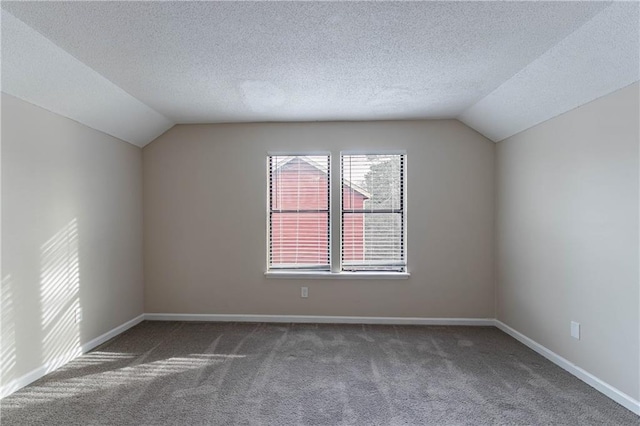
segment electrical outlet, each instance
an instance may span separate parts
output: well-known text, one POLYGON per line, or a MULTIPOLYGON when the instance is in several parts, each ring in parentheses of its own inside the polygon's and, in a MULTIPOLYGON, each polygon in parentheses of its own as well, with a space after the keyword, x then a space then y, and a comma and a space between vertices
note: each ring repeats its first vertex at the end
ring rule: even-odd
POLYGON ((578 340, 580 339, 580 323, 573 321, 571 321, 571 337, 572 337, 578 340))
POLYGON ((81 308, 77 308, 76 310, 75 317, 75 321, 76 323, 80 323, 82 320, 82 312, 81 308))
POLYGON ((308 287, 301 287, 301 298, 308 298, 308 287))

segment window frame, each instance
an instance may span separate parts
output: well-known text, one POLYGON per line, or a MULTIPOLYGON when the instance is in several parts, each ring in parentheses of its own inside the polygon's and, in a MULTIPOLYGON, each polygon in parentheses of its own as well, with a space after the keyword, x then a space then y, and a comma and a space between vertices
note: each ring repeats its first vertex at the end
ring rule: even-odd
MULTIPOLYGON (((326 272, 331 270, 332 260, 331 230, 332 210, 332 176, 330 172, 332 161, 332 156, 330 152, 325 152, 321 153, 267 153, 267 194, 266 207, 267 215, 267 271, 272 273, 283 272, 326 272), (272 180, 273 170, 273 166, 272 162, 274 157, 321 157, 327 157, 327 164, 328 168, 327 173, 327 206, 326 210, 327 216, 328 245, 327 249, 328 261, 328 265, 312 265, 296 267, 273 267, 272 262, 272 232, 273 228, 272 217, 273 213, 295 213, 295 210, 287 211, 280 209, 274 212, 273 205, 273 184, 272 180)), ((314 213, 311 211, 301 212, 302 213, 314 213)))
POLYGON ((406 152, 387 151, 385 152, 361 152, 341 151, 340 156, 340 234, 341 239, 340 244, 340 271, 357 273, 372 272, 404 273, 407 271, 406 232, 406 152), (380 266, 397 267, 402 268, 398 270, 383 271, 381 270, 372 270, 368 271, 363 269, 351 271, 344 269, 344 241, 343 237, 345 214, 356 214, 361 213, 365 214, 370 213, 375 214, 380 213, 399 214, 401 227, 401 256, 404 261, 395 263, 391 262, 381 263, 380 266), (383 209, 344 209, 344 196, 343 185, 345 180, 344 171, 344 158, 347 156, 366 156, 369 155, 401 156, 400 165, 400 197, 399 208, 383 209))
POLYGON ((266 199, 264 204, 266 208, 266 270, 264 274, 266 278, 275 279, 364 279, 402 280, 410 278, 410 273, 407 254, 407 168, 408 158, 406 150, 348 150, 344 151, 279 151, 266 153, 266 199), (403 167, 404 171, 402 182, 403 204, 402 220, 403 224, 403 248, 405 261, 404 271, 342 271, 342 195, 342 159, 344 155, 404 155, 403 167), (270 268, 271 245, 270 238, 270 193, 270 157, 275 156, 329 156, 329 167, 328 171, 329 187, 329 230, 329 254, 330 270, 289 269, 280 269, 270 268))

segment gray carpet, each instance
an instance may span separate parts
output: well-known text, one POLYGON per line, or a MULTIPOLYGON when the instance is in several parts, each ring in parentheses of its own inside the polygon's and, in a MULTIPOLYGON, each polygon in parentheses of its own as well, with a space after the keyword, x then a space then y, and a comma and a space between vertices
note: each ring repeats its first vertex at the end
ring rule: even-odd
POLYGON ((495 328, 491 327, 450 327, 151 322, 144 322, 2 401, 0 406, 3 425, 348 425, 543 425, 556 424, 579 425, 639 425, 638 417, 495 328))

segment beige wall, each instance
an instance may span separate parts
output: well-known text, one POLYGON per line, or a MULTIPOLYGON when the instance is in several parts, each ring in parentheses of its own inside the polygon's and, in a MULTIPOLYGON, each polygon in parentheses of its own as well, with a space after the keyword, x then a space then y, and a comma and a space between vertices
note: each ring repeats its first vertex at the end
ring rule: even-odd
POLYGON ((181 125, 175 127, 143 149, 145 248, 145 311, 150 313, 277 314, 422 317, 494 317, 493 234, 493 216, 494 144, 455 120, 436 121, 206 125, 181 125), (266 257, 266 155, 268 151, 342 150, 406 149, 408 156, 408 261, 411 277, 407 280, 314 280, 268 279, 264 277, 266 257), (309 286, 309 299, 300 299, 301 285, 309 286))
POLYGON ((638 83, 548 121, 499 143, 497 154, 497 233, 498 319, 634 398, 640 400, 639 303, 639 126, 638 83), (580 341, 570 338, 570 320, 581 322, 582 334, 580 341))
POLYGON ((83 344, 143 313, 141 149, 10 96, 2 94, 2 325, 2 382, 4 386, 14 379, 77 350, 83 344), (82 309, 82 322, 75 323, 75 310, 82 309))

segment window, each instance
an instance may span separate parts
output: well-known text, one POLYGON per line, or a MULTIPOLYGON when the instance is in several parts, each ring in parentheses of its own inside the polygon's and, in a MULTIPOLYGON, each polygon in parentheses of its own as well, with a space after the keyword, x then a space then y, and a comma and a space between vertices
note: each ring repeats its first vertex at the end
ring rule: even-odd
POLYGON ((342 230, 341 235, 342 271, 393 271, 404 272, 406 265, 405 253, 404 176, 404 155, 341 155, 342 187, 342 230))
POLYGON ((330 175, 329 170, 330 156, 278 156, 274 155, 269 157, 269 270, 330 270, 330 175))
POLYGON ((327 155, 268 155, 268 274, 282 273, 287 276, 296 271, 306 276, 313 274, 346 277, 362 274, 399 275, 406 272, 405 226, 405 154, 340 154, 339 169, 333 167, 340 176, 332 176, 332 156, 327 155))

